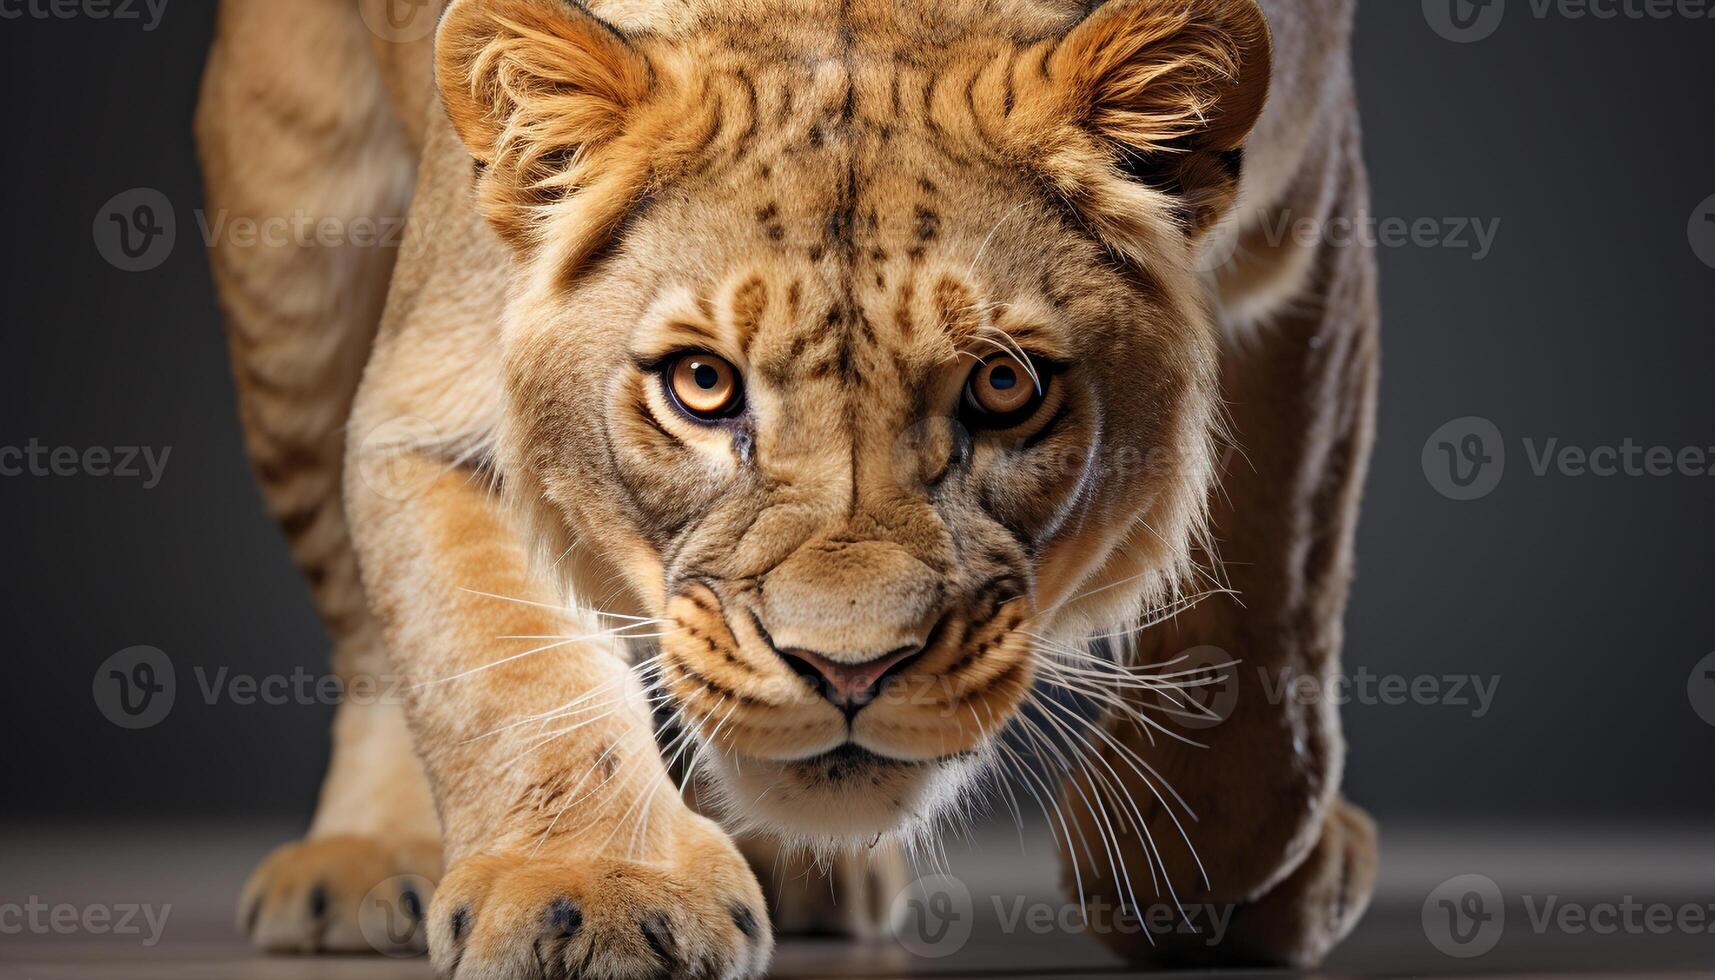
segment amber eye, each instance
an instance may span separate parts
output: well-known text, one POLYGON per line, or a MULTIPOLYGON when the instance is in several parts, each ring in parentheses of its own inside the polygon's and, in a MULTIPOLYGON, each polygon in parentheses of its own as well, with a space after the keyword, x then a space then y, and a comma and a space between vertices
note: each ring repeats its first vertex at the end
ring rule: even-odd
POLYGON ((1003 354, 989 358, 973 371, 967 383, 966 400, 979 421, 989 425, 1006 424, 1020 421, 1038 406, 1045 392, 1046 379, 1031 366, 1013 356, 1003 354))
POLYGON ((681 356, 670 362, 664 373, 667 387, 677 404, 695 418, 705 421, 714 421, 735 416, 742 407, 742 386, 736 369, 727 361, 708 353, 689 353, 681 356))

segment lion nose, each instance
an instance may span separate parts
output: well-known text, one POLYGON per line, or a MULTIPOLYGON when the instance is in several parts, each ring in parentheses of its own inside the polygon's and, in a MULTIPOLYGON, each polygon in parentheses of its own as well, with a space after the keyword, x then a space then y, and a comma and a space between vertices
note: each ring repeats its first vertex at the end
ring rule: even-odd
POLYGON ((777 651, 796 672, 810 680, 825 698, 843 710, 849 718, 874 700, 886 679, 922 651, 923 647, 915 645, 896 650, 877 658, 860 663, 846 663, 832 660, 812 651, 797 649, 784 649, 777 651))
POLYGON ((777 649, 811 651, 830 660, 848 664, 869 664, 903 648, 921 647, 946 607, 943 577, 895 543, 870 541, 832 543, 820 541, 805 545, 762 579, 758 617, 777 649))

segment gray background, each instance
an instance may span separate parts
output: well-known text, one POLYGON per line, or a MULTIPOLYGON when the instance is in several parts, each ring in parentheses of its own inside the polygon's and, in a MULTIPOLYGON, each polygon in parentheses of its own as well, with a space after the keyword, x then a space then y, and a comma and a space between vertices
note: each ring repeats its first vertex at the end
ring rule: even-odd
MULTIPOLYGON (((1715 813, 1715 729, 1695 715, 1686 688, 1694 664, 1715 648, 1715 479, 1534 476, 1522 441, 1714 447, 1715 275, 1687 242, 1692 211, 1715 191, 1715 93, 1709 88, 1715 21, 1539 20, 1518 0, 1493 38, 1462 46, 1435 35, 1416 0, 1368 0, 1361 10, 1357 57, 1378 217, 1501 219, 1498 241, 1482 262, 1461 248, 1382 248, 1385 371, 1379 436, 1359 543, 1360 573, 1348 621, 1347 667, 1400 676, 1477 674, 1500 679, 1488 716, 1454 705, 1349 705, 1349 795, 1385 817, 1688 817, 1715 813), (1431 432, 1461 416, 1484 416, 1503 434, 1509 463, 1498 489, 1480 501, 1454 502, 1434 490, 1419 460, 1431 432)), ((194 214, 201 201, 189 125, 212 16, 206 5, 174 0, 152 33, 135 22, 20 20, 0 24, 8 149, 0 157, 6 191, 0 445, 172 446, 164 481, 151 491, 128 479, 0 477, 0 596, 8 639, 1 725, 7 818, 214 814, 307 817, 325 756, 331 707, 204 705, 192 669, 261 675, 325 668, 324 639, 242 459, 225 354, 194 214), (112 653, 140 643, 165 649, 178 669, 178 702, 163 723, 134 733, 108 723, 90 696, 93 672, 112 653), (163 266, 146 273, 118 272, 95 251, 91 223, 109 197, 135 186, 162 190, 178 215, 178 245, 163 266)))

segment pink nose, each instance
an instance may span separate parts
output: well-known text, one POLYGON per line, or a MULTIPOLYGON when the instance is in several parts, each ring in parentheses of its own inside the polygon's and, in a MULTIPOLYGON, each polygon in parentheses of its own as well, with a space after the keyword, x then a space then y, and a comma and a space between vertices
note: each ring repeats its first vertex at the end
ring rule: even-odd
POLYGON ((812 673, 824 683, 821 687, 822 696, 847 711, 848 716, 874 699, 878 687, 889 672, 922 650, 921 646, 911 646, 894 651, 878 658, 860 663, 846 663, 832 660, 815 652, 797 649, 780 650, 781 655, 801 674, 810 677, 812 673))

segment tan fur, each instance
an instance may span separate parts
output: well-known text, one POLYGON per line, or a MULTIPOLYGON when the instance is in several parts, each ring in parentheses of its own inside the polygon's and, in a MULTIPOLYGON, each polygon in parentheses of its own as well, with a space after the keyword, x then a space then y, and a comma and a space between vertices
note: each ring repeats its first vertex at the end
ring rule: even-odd
MULTIPOLYGON (((341 495, 350 406, 376 329, 396 253, 388 249, 247 246, 235 236, 222 236, 210 251, 225 318, 246 442, 266 503, 281 525, 333 641, 333 669, 346 684, 383 683, 388 667, 378 625, 368 609, 341 495)), ((417 157, 371 55, 371 38, 348 1, 310 0, 289 7, 264 3, 223 3, 196 121, 212 224, 285 217, 313 221, 403 217, 409 204, 417 157), (306 50, 328 59, 324 69, 305 73, 306 50)), ((333 754, 307 841, 284 848, 259 866, 240 906, 241 923, 261 947, 283 950, 368 950, 356 926, 358 900, 387 873, 438 874, 435 840, 440 836, 428 787, 397 703, 342 703, 336 714, 333 754), (318 885, 330 893, 327 915, 312 916, 310 899, 318 885), (351 857, 358 845, 369 851, 367 860, 351 857)))
MULTIPOLYGON (((259 943, 277 949, 351 948, 346 917, 403 836, 439 833, 447 869, 426 924, 431 957, 446 976, 759 975, 773 943, 762 893, 742 851, 676 789, 664 763, 691 761, 689 781, 764 862, 830 853, 870 914, 841 926, 873 929, 891 883, 858 884, 850 855, 882 836, 924 834, 999 762, 995 740, 1039 684, 1067 676, 1053 660, 1092 633, 1126 630, 1204 589, 1225 558, 1233 588, 1134 638, 1142 663, 1168 661, 1186 645, 1217 643, 1248 665, 1334 671, 1374 390, 1374 273, 1367 255, 1286 245, 1199 279, 1194 259, 1275 212, 1352 214, 1366 199, 1344 53, 1351 9, 1337 0, 1111 0, 1091 13, 1055 0, 915 5, 864 0, 692 3, 454 0, 434 49, 441 110, 420 100, 429 43, 366 51, 357 14, 329 0, 287 17, 254 0, 226 0, 198 123, 212 201, 247 213, 399 207, 398 177, 417 164, 412 247, 401 258, 216 250, 251 451, 342 649, 374 670, 377 625, 407 690, 414 757, 404 752, 398 710, 342 708, 334 764, 310 840, 259 867, 244 908, 259 943), (972 435, 950 421, 973 360, 1018 346, 1063 365, 1037 414, 1006 433, 972 435), (737 426, 710 429, 676 412, 649 366, 683 348, 713 351, 741 369, 751 408, 737 426), (795 647, 851 663, 923 646, 881 699, 850 717, 816 694, 776 651, 795 647), (688 731, 662 758, 643 680, 658 688, 688 731), (1224 399, 1245 464, 1217 455, 1224 399), (385 312, 340 290, 373 288, 392 277, 385 312), (328 155, 314 166, 274 165, 269 150, 328 155), (312 880, 336 912, 303 914, 312 880), (306 67, 335 40, 343 61, 315 72, 306 67), (258 122, 247 97, 288 106, 258 122), (824 755, 851 741, 869 755, 824 755)), ((1337 794, 1342 753, 1337 716, 1247 692, 1200 752, 1112 721, 1075 777, 1064 799, 1082 837, 1107 827, 1129 870, 1163 869, 1159 894, 1241 906, 1216 962, 1316 962, 1353 924, 1368 897, 1373 831, 1337 794), (1199 810, 1194 863, 1140 758, 1199 810)), ((1064 825, 1069 883, 1115 900, 1134 895, 1064 825)), ((1193 950, 1130 944, 1128 956, 1178 962, 1193 950)))

